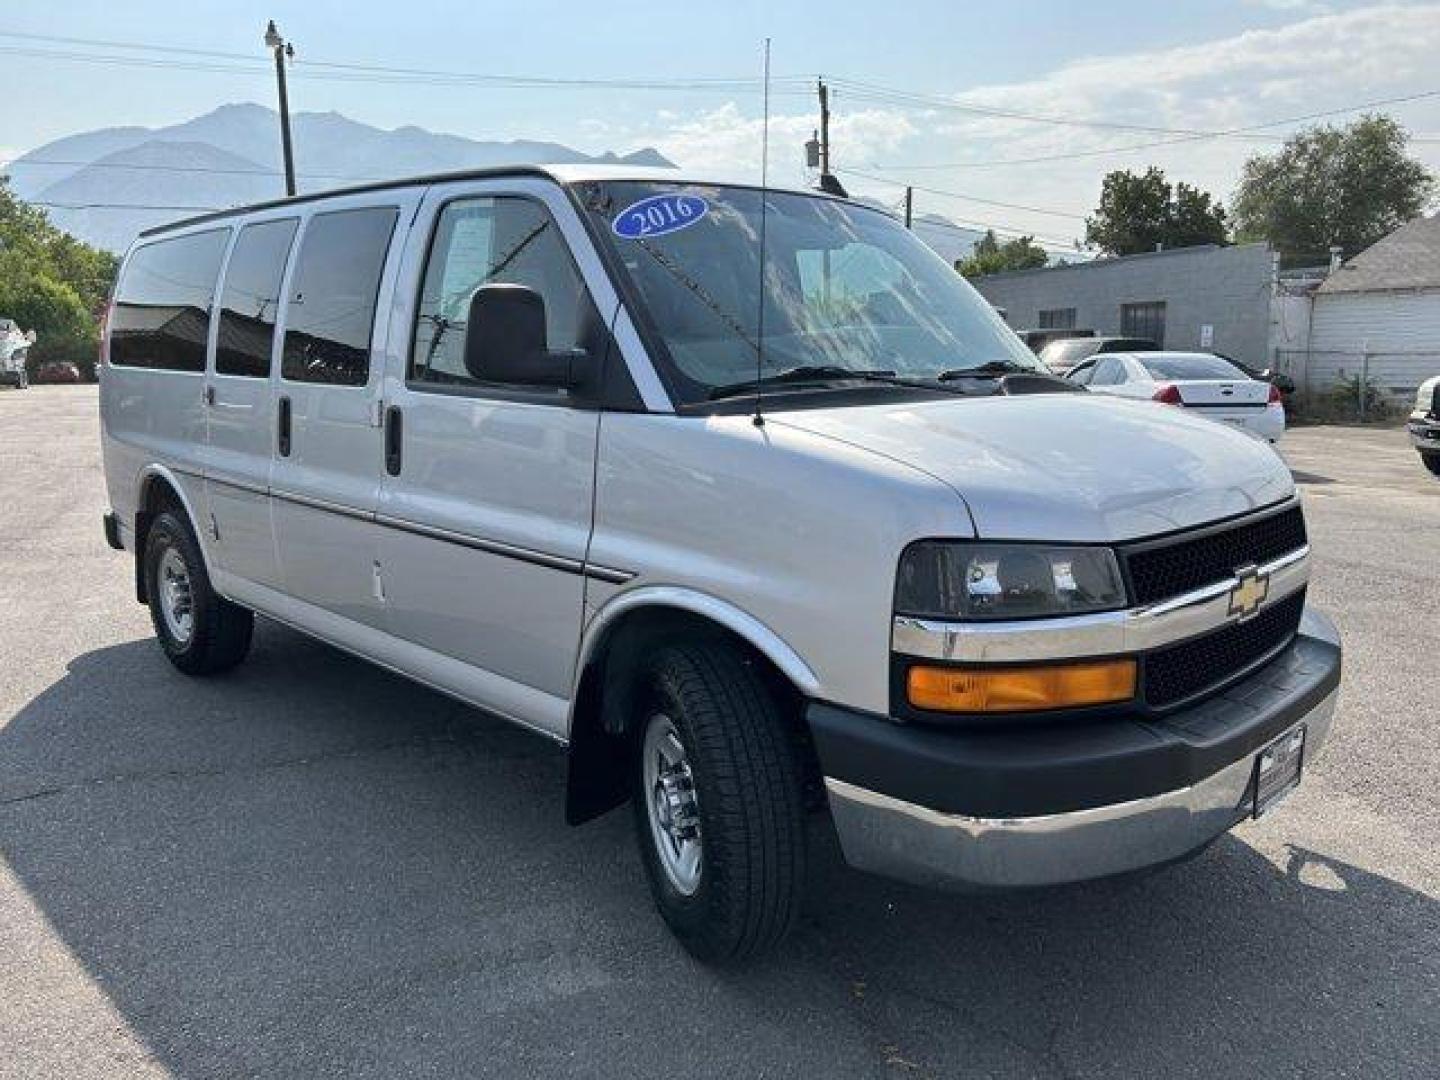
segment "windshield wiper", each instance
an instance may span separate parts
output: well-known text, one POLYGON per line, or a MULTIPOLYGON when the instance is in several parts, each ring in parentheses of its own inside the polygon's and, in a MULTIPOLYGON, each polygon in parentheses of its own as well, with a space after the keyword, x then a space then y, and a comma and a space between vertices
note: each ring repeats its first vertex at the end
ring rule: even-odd
POLYGON ((807 383, 821 383, 851 380, 891 383, 904 385, 894 371, 869 369, 853 369, 835 365, 802 365, 759 378, 715 387, 707 394, 710 400, 735 396, 754 391, 756 387, 775 385, 807 383))
POLYGON ((992 360, 982 364, 965 368, 948 369, 936 375, 936 380, 940 382, 952 381, 957 379, 975 377, 985 377, 1015 373, 1039 373, 1035 368, 1009 360, 992 360))

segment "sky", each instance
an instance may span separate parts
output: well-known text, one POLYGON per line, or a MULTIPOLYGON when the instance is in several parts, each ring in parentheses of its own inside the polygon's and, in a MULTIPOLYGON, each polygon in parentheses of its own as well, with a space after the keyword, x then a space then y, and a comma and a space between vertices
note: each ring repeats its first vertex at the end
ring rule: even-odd
POLYGON ((762 41, 772 39, 771 180, 805 182, 802 145, 816 124, 815 77, 831 82, 833 162, 849 189, 898 204, 906 182, 916 186, 916 212, 937 212, 962 223, 1032 233, 1058 248, 1081 236, 1107 170, 1155 165, 1228 201, 1247 155, 1274 149, 1297 122, 1219 139, 1176 134, 1226 131, 1428 92, 1430 97, 1382 106, 1415 133, 1414 154, 1440 172, 1440 3, 1313 3, 1308 0, 1007 0, 950 0, 681 3, 408 0, 402 5, 356 0, 173 3, 156 0, 6 0, 0 20, 0 161, 66 134, 120 125, 161 126, 240 100, 274 105, 275 85, 261 40, 267 17, 295 44, 290 103, 295 111, 335 111, 384 128, 411 125, 482 139, 534 138, 558 141, 588 152, 655 147, 682 166, 754 175, 762 146, 762 41), (375 76, 374 67, 574 80, 647 82, 645 87, 454 84, 437 77, 375 76), (159 52, 41 39, 35 36, 150 45, 159 52), (254 56, 254 61, 196 55, 198 51, 254 56), (361 64, 366 70, 315 67, 321 64, 361 64), (96 58, 118 56, 140 61, 130 66, 96 58))

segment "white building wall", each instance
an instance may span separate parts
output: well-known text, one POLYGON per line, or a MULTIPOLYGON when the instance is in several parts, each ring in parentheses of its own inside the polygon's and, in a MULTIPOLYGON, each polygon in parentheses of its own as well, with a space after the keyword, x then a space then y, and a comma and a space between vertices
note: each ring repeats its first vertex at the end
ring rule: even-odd
POLYGON ((1440 372, 1440 289, 1398 292, 1319 293, 1314 297, 1307 378, 1311 387, 1319 389, 1367 370, 1370 382, 1391 397, 1411 396, 1422 381, 1440 372))

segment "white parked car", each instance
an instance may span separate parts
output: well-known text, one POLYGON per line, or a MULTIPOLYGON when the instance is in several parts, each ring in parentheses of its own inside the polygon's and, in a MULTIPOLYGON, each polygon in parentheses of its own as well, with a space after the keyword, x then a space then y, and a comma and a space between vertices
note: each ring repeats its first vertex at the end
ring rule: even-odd
POLYGON ((0 317, 0 384, 7 384, 25 390, 29 385, 27 367, 28 351, 37 338, 34 331, 22 332, 13 320, 0 317))
POLYGON ((1280 390, 1272 383, 1254 379, 1226 359, 1207 353, 1159 351, 1100 355, 1070 370, 1067 377, 1094 392, 1158 402, 1191 410, 1208 418, 1231 425, 1269 443, 1276 443, 1285 431, 1285 412, 1280 390))
POLYGON ((966 281, 887 213, 829 195, 711 183, 666 170, 568 166, 495 170, 365 187, 218 213, 145 233, 125 257, 102 350, 101 417, 111 545, 132 553, 131 580, 170 662, 190 676, 221 672, 244 659, 258 612, 551 738, 568 750, 567 820, 578 824, 629 802, 655 904, 682 942, 703 958, 743 957, 776 943, 801 904, 809 818, 829 816, 852 865, 928 885, 1008 887, 1075 881, 1165 863, 1198 849, 1292 790, 1328 735, 1339 685, 1341 649, 1333 624, 1306 602, 1310 549, 1294 479, 1271 449, 1183 412, 1158 425, 1153 405, 1084 393, 1047 372, 966 281))

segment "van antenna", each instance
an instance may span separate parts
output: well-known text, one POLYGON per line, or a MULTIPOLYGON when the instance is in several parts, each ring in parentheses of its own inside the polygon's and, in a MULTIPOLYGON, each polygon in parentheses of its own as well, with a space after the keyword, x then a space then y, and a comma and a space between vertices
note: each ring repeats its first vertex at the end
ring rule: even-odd
POLYGON ((769 125, 771 40, 768 36, 764 41, 762 150, 760 197, 761 201, 759 227, 759 278, 756 347, 756 371, 754 391, 754 413, 752 419, 754 426, 762 427, 764 423, 761 408, 763 365, 764 321, 766 302, 766 241, 769 125))

